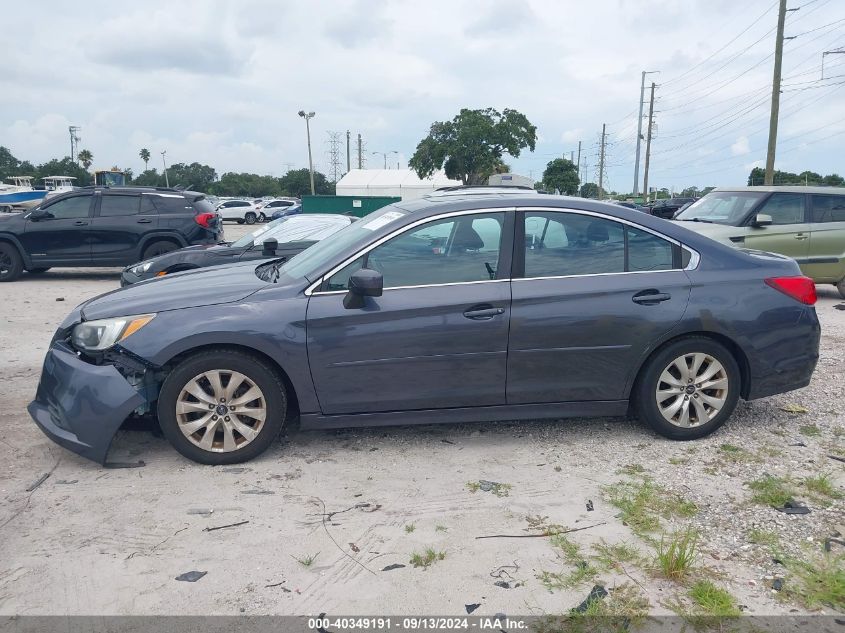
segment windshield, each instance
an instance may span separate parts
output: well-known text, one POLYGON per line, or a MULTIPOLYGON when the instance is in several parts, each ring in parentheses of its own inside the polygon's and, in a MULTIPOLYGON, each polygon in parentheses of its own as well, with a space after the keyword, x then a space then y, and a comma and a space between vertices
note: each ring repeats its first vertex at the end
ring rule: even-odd
POLYGON ((407 212, 393 205, 389 205, 368 215, 364 218, 347 226, 330 237, 307 249, 286 263, 279 271, 295 279, 304 277, 310 281, 314 281, 333 261, 338 255, 357 243, 366 243, 374 231, 405 216, 407 212))
POLYGON ((233 247, 246 248, 261 244, 268 239, 276 239, 279 244, 304 241, 319 241, 349 225, 350 221, 348 217, 322 215, 316 216, 298 215, 277 219, 251 233, 244 236, 232 244, 233 247))
POLYGON ((740 225, 747 216, 749 211, 768 194, 764 192, 711 192, 688 207, 676 216, 676 220, 708 222, 736 226, 740 225))

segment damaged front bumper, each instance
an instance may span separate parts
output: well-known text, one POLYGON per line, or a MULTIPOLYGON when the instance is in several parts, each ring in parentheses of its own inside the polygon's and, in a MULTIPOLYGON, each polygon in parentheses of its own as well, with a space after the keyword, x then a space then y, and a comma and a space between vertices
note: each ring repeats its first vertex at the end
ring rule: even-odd
POLYGON ((41 430, 58 444, 84 457, 103 464, 114 436, 126 418, 135 410, 148 402, 137 389, 133 387, 113 364, 93 365, 78 357, 75 351, 65 342, 54 340, 45 359, 35 399, 28 405, 28 411, 41 430))

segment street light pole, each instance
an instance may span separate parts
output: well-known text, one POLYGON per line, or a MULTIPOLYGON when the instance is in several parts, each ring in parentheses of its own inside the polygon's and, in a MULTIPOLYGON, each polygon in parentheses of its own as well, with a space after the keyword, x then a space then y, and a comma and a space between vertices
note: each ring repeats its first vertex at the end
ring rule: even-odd
POLYGON ((315 112, 310 112, 306 113, 303 109, 298 112, 299 116, 305 119, 306 125, 308 150, 311 196, 315 195, 314 171, 313 168, 312 154, 310 136, 310 127, 309 120, 315 116, 315 112))
POLYGON ((164 172, 166 180, 166 187, 170 188, 169 187, 169 180, 166 163, 165 159, 166 151, 167 150, 165 150, 161 152, 163 164, 164 172))
POLYGON ((398 151, 394 150, 387 152, 379 152, 375 151, 371 153, 374 155, 382 155, 384 159, 384 168, 386 171, 387 167, 387 156, 390 154, 398 154, 398 151))

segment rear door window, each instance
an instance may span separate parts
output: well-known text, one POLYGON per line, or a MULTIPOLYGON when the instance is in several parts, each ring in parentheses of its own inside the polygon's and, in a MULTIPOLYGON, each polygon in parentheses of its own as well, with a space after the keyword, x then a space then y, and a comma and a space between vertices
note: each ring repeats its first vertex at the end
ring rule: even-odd
POLYGON ((845 196, 829 195, 811 195, 812 203, 812 223, 822 223, 845 222, 845 196))
POLYGON ((128 195, 106 194, 101 197, 100 209, 99 213, 100 217, 129 216, 138 214, 140 203, 140 197, 136 195, 128 195))
POLYGON ((193 208, 188 200, 182 196, 172 195, 144 194, 142 198, 141 213, 177 214, 180 213, 193 213, 193 208))

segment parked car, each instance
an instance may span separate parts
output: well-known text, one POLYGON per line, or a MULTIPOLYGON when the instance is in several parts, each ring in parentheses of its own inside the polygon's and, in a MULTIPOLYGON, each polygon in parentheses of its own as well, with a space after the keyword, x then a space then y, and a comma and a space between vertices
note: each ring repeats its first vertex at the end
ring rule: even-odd
POLYGON ((164 435, 181 454, 203 464, 228 464, 251 459, 268 448, 287 420, 295 416, 304 430, 355 426, 626 415, 630 405, 657 433, 682 441, 709 435, 729 418, 740 397, 751 400, 807 386, 818 359, 820 333, 814 285, 787 256, 733 249, 673 223, 612 204, 554 196, 521 195, 469 196, 426 199, 389 205, 353 223, 286 262, 247 262, 175 274, 101 295, 73 309, 53 337, 30 412, 39 427, 60 445, 102 463, 117 429, 131 413, 155 412, 164 435))
POLYGON ((191 245, 216 244, 224 238, 222 224, 214 208, 201 193, 161 188, 119 187, 86 187, 49 198, 29 212, 0 216, 0 281, 15 281, 25 270, 31 274, 43 273, 52 267, 122 266, 191 245))
POLYGON ((277 199, 264 202, 258 207, 259 215, 259 220, 263 222, 270 218, 277 219, 273 217, 277 212, 285 210, 297 205, 297 202, 293 200, 281 199, 277 199))
POLYGON ((223 220, 233 220, 240 224, 247 224, 251 225, 257 222, 259 218, 259 213, 254 204, 246 200, 227 200, 218 204, 217 211, 223 220))
POLYGON ((766 186, 717 188, 680 213, 676 219, 688 228, 729 245, 779 253, 795 259, 803 274, 820 284, 834 284, 845 299, 845 188, 790 186, 767 187, 766 186))
POLYGON ((272 220, 276 220, 280 218, 301 213, 302 209, 302 204, 296 203, 290 206, 281 206, 274 210, 270 218, 272 220))
POLYGON ((644 207, 632 202, 622 201, 614 201, 615 204, 631 209, 645 213, 650 213, 650 209, 644 207))
POLYGON ((291 216, 280 218, 231 243, 190 247, 167 253, 125 268, 120 278, 123 286, 177 272, 247 260, 272 259, 288 259, 348 225, 357 218, 331 214, 309 214, 302 216, 291 216))
POLYGON ((666 219, 671 219, 681 208, 689 203, 695 202, 695 198, 679 197, 655 200, 649 207, 651 214, 666 219))

